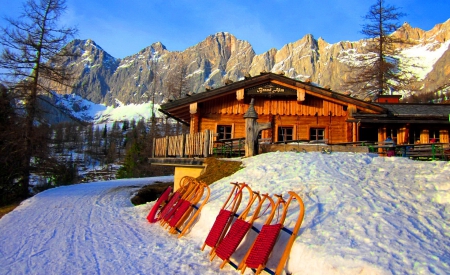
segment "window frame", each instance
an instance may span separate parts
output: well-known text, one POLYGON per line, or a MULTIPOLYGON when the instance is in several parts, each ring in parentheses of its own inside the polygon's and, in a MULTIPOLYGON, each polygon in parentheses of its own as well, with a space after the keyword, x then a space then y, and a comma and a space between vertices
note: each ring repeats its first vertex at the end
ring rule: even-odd
POLYGON ((233 137, 233 125, 229 125, 219 124, 221 125, 217 125, 216 130, 217 128, 217 140, 228 139, 234 138, 233 137), (222 127, 225 129, 222 131, 220 131, 221 126, 222 127), (230 131, 227 131, 228 130, 230 131))
POLYGON ((310 127, 309 130, 309 139, 310 141, 325 140, 327 138, 326 135, 326 127, 310 127), (322 135, 320 135, 319 136, 318 131, 322 130, 322 135), (317 138, 320 136, 322 136, 322 138, 320 139, 317 138), (313 135, 312 131, 315 131, 315 134, 313 135), (315 137, 315 139, 311 138, 314 137, 315 137))
POLYGON ((277 128, 277 141, 280 142, 285 142, 294 140, 294 127, 289 125, 279 125, 277 128), (290 134, 286 134, 285 131, 286 130, 290 130, 291 132, 290 134), (283 131, 283 133, 280 133, 280 131, 283 131), (282 137, 282 139, 279 138, 282 137))

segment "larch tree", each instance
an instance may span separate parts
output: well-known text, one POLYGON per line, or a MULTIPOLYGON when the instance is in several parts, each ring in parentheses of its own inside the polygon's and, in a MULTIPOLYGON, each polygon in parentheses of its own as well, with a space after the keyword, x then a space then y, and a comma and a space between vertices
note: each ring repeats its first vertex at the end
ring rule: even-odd
MULTIPOLYGON (((169 101, 180 99, 188 93, 188 84, 186 79, 187 73, 187 69, 186 58, 182 53, 178 53, 174 61, 174 68, 170 71, 165 80, 165 98, 169 101)), ((179 121, 176 121, 175 131, 177 136, 183 132, 186 132, 186 129, 183 129, 183 127, 179 121)), ((169 135, 171 125, 169 122, 169 117, 166 117, 166 124, 165 135, 169 135)))
POLYGON ((408 68, 411 64, 407 65, 406 58, 401 56, 401 44, 410 44, 410 42, 392 34, 401 27, 397 21, 406 14, 400 12, 398 7, 388 5, 385 0, 376 0, 375 4, 371 6, 369 11, 363 18, 367 23, 363 25, 361 33, 366 36, 367 40, 365 51, 361 54, 356 55, 355 60, 349 64, 353 75, 345 82, 349 87, 358 87, 359 91, 355 95, 361 98, 371 98, 394 91, 409 90, 416 79, 408 68))
POLYGON ((23 149, 21 168, 21 175, 18 179, 20 183, 22 196, 28 196, 30 172, 32 167, 33 149, 37 142, 34 138, 40 112, 39 104, 40 96, 53 90, 59 85, 70 85, 71 76, 59 61, 73 55, 64 49, 70 37, 75 36, 76 28, 61 27, 58 23, 61 16, 66 9, 65 0, 28 0, 23 4, 22 13, 17 19, 5 18, 8 24, 0 30, 2 37, 0 43, 3 47, 0 57, 0 65, 2 77, 2 81, 14 95, 23 110, 19 113, 23 116, 23 125, 20 130, 23 138, 16 142, 21 142, 23 149))

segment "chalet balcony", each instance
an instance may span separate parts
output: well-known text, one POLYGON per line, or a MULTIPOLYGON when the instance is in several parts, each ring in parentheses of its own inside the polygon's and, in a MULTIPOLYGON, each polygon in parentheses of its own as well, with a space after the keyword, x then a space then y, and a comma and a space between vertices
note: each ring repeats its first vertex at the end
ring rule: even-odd
POLYGON ((160 138, 154 138, 153 143, 153 151, 152 158, 184 158, 207 157, 213 155, 213 150, 215 133, 211 131, 207 130, 206 131, 192 134, 183 134, 175 136, 168 136, 160 138))
POLYGON ((173 136, 168 136, 160 138, 155 138, 153 141, 153 151, 152 158, 156 159, 159 158, 202 158, 214 156, 219 157, 241 157, 245 155, 245 150, 244 146, 245 138, 224 139, 215 141, 217 134, 210 130, 206 130, 202 132, 191 134, 185 134, 173 136))

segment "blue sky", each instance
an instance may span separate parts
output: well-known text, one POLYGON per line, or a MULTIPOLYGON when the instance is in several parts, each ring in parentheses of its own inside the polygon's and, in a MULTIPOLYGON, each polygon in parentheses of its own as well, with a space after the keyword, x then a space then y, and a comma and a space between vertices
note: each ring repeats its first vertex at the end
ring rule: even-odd
MULTIPOLYGON (((370 6, 374 4, 376 0, 323 0, 319 1, 307 0, 261 0, 257 1, 245 0, 180 0, 174 1, 163 0, 66 0, 68 9, 62 20, 65 25, 78 27, 79 32, 76 38, 93 40, 115 58, 121 58, 134 54, 155 42, 161 42, 171 51, 181 51, 200 42, 210 35, 222 31, 231 33, 239 39, 248 41, 258 55, 272 48, 280 49, 285 44, 297 41, 307 34, 311 34, 316 38, 321 37, 329 43, 335 43, 342 40, 356 41, 362 38, 361 27, 364 22, 362 18, 369 10, 370 6)), ((438 23, 442 23, 450 18, 450 0, 388 0, 388 4, 396 6, 407 15, 400 19, 400 24, 405 21, 418 28, 429 30, 438 23)), ((20 12, 21 4, 26 0, 0 0, 0 15, 16 18, 20 12)), ((3 19, 0 24, 4 25, 3 19)))

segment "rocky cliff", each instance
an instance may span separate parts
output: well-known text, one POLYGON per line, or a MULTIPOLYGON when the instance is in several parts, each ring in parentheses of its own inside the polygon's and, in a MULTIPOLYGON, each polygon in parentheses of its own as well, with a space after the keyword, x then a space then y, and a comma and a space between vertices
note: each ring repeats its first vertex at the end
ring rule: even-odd
MULTIPOLYGON (((187 93, 199 93, 211 88, 223 86, 228 82, 241 80, 246 74, 257 75, 263 71, 282 72, 287 76, 301 80, 308 80, 323 86, 329 86, 333 91, 344 92, 349 88, 344 85, 349 75, 349 64, 355 55, 364 54, 365 39, 353 42, 347 41, 331 44, 320 38, 316 39, 311 35, 307 35, 295 42, 287 44, 280 49, 271 49, 257 56, 249 42, 240 40, 225 31, 208 37, 203 41, 181 52, 172 52, 159 42, 152 45, 131 56, 121 59, 117 59, 109 55, 91 40, 74 40, 67 46, 74 52, 80 53, 78 58, 67 60, 66 65, 72 68, 76 77, 74 89, 66 89, 58 92, 65 93, 75 93, 96 103, 111 105, 120 102, 124 104, 146 102, 154 99, 158 103, 166 101, 171 97, 178 98, 187 93)), ((413 71, 421 81, 420 86, 421 91, 429 91, 450 82, 450 20, 427 31, 412 27, 406 23, 392 35, 411 40, 411 44, 402 46, 402 54, 410 60, 411 64, 418 65, 413 71)))

